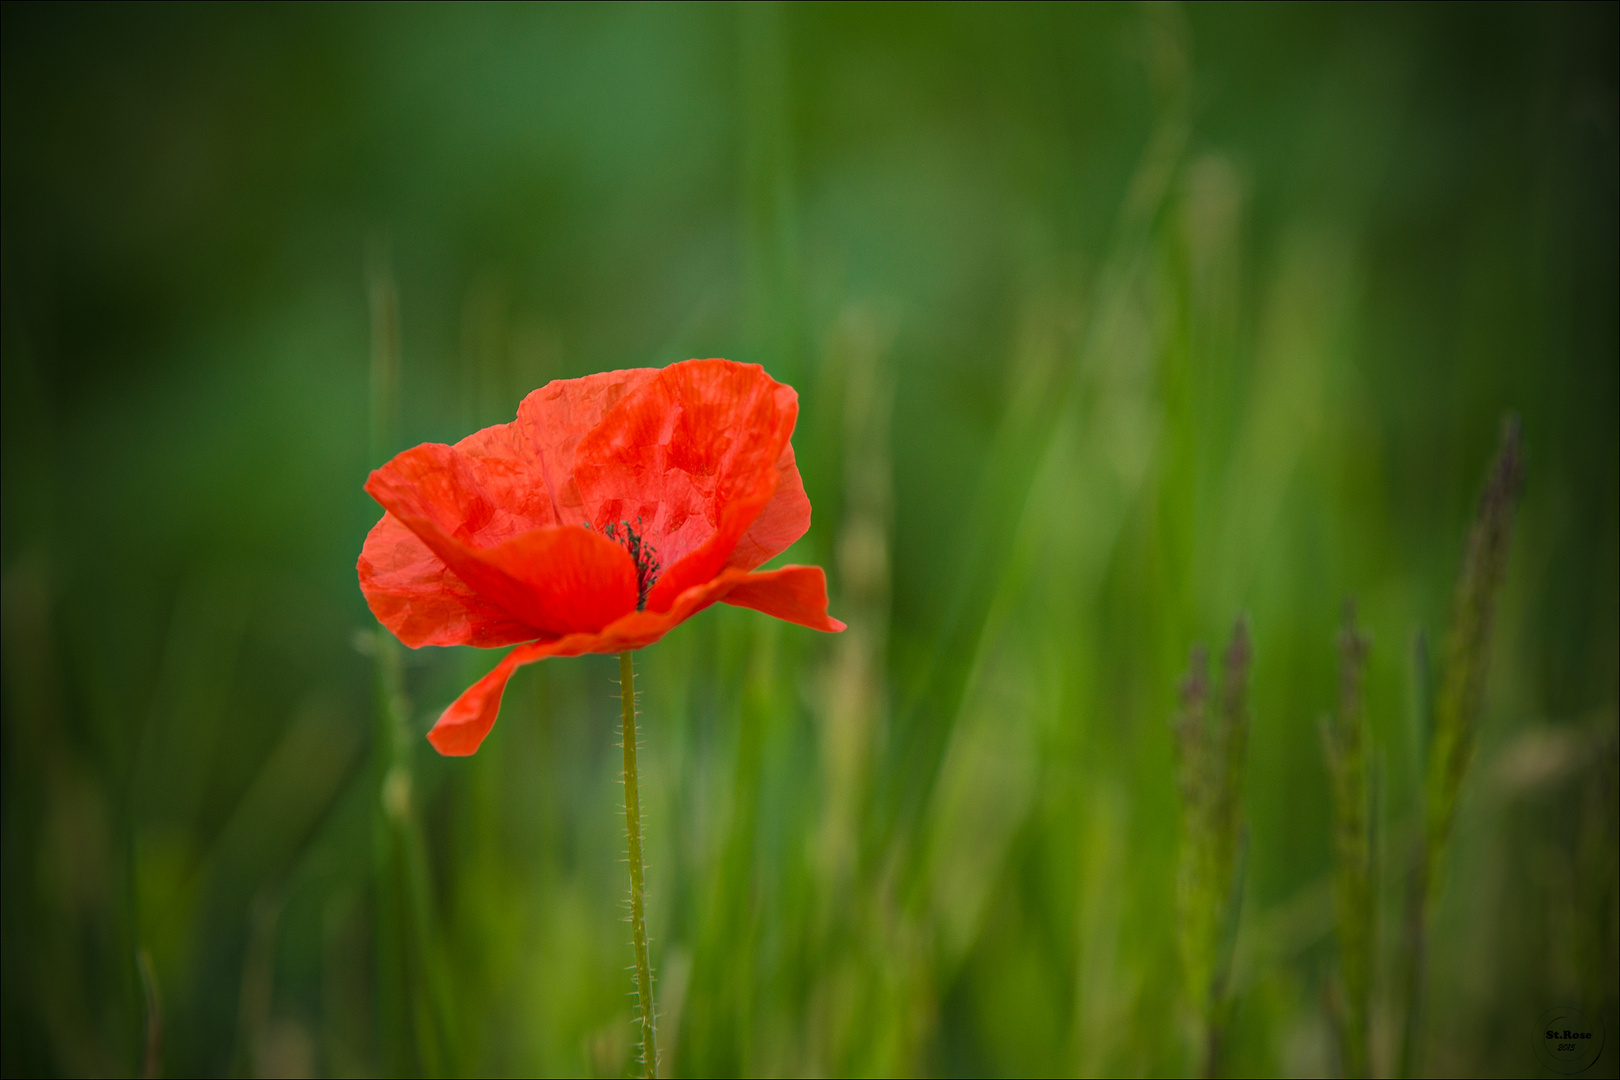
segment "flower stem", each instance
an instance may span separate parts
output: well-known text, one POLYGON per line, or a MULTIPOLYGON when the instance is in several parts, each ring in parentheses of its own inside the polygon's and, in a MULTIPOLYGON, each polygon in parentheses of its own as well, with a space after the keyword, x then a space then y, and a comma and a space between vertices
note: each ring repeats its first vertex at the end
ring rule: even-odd
POLYGON ((641 1027, 643 1075, 651 1079, 657 1076, 657 1051, 651 974, 644 915, 644 867, 641 843, 639 792, 636 758, 636 712, 632 652, 620 653, 622 719, 623 777, 631 888, 631 915, 641 1027))

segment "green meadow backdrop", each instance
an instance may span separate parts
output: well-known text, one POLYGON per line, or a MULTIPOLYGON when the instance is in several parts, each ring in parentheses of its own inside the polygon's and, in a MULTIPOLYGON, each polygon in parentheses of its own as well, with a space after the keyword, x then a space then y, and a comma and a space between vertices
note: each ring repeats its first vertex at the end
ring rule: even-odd
POLYGON ((829 569, 836 638, 721 606, 638 655, 650 921, 663 1071, 676 1075, 1535 1074, 1538 1016, 1572 1005, 1608 1032, 1594 1075, 1617 1073, 1616 699, 1620 691, 1620 500, 1615 5, 5 6, 0 84, 0 261, 3 295, 3 846, 0 850, 0 1071, 9 1075, 624 1075, 635 1067, 614 658, 555 659, 522 671, 477 756, 441 760, 420 735, 494 656, 474 649, 402 650, 378 635, 357 587, 354 561, 379 509, 360 489, 370 468, 399 449, 512 419, 521 396, 551 379, 710 355, 760 363, 802 395, 795 443, 815 521, 786 559, 829 569), (1482 707, 1447 706, 1454 604, 1476 511, 1509 413, 1519 417, 1523 493, 1475 667, 1482 707), (1210 737, 1178 738, 1199 699, 1193 648, 1210 655, 1210 737), (1457 775, 1436 773, 1430 749, 1462 737, 1457 775), (1226 651, 1241 618, 1250 659, 1226 651), (1362 732, 1348 773, 1342 732, 1362 732))

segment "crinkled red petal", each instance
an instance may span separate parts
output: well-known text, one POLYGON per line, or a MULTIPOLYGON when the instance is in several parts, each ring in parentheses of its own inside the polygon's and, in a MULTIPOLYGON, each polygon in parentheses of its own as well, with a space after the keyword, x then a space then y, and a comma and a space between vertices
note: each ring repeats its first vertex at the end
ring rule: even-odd
MULTIPOLYGON (((572 472, 576 444, 622 396, 656 374, 657 369, 634 369, 553 382, 527 396, 516 421, 476 431, 454 445, 483 500, 458 500, 447 491, 451 536, 459 532, 476 547, 493 547, 540 527, 585 522, 572 472)), ((517 619, 502 606, 473 589, 398 518, 386 513, 368 535, 358 565, 361 588, 375 616, 408 646, 439 645, 501 646, 534 639, 539 629, 517 619)), ((579 621, 577 609, 568 623, 579 621)))
POLYGON ((462 645, 497 647, 534 639, 536 629, 516 619, 499 606, 481 596, 459 578, 420 539, 391 514, 386 513, 368 534, 357 566, 361 588, 372 613, 408 647, 462 645))
POLYGON ((495 511, 488 522, 478 525, 473 538, 479 546, 488 546, 534 528, 560 524, 579 524, 573 520, 558 517, 548 491, 536 482, 538 458, 521 423, 516 421, 485 428, 460 440, 452 448, 466 460, 479 489, 495 511))
POLYGON ((777 463, 779 475, 776 489, 771 499, 741 538, 726 563, 727 568, 754 569, 788 548, 808 530, 811 522, 811 506, 805 491, 791 444, 786 444, 777 463))
POLYGON ((534 463, 529 482, 550 501, 557 524, 584 525, 591 518, 585 511, 574 475, 576 453, 579 443, 621 399, 660 373, 658 368, 644 368, 606 372, 575 379, 554 381, 530 393, 520 405, 514 427, 521 432, 528 458, 534 463))
POLYGON ((647 598, 648 610, 667 610, 684 591, 708 580, 724 569, 741 539, 776 494, 780 472, 778 465, 797 419, 797 397, 792 389, 772 380, 760 367, 721 360, 692 360, 665 368, 624 398, 578 445, 574 470, 586 511, 598 529, 621 520, 633 524, 656 550, 662 564, 661 575, 647 598))
POLYGON ((426 443, 401 454, 371 475, 365 488, 476 594, 536 631, 531 636, 598 630, 636 605, 637 589, 634 563, 620 545, 578 526, 548 526, 512 534, 482 483, 478 464, 452 447, 426 443))

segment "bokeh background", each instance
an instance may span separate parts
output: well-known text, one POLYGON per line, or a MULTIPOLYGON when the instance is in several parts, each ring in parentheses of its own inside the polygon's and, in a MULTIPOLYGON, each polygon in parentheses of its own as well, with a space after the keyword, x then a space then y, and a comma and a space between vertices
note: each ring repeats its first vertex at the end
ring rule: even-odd
POLYGON ((548 660, 515 678, 493 735, 473 759, 440 760, 418 736, 493 656, 473 649, 405 654, 396 683, 354 579, 361 539, 380 512, 360 488, 378 455, 511 419, 521 395, 551 379, 707 355, 759 362, 802 394, 796 446, 816 520, 788 559, 825 565, 847 634, 829 638, 739 609, 714 608, 639 655, 651 926, 665 1070, 680 1074, 1176 1074, 1196 1068, 1176 947, 1177 794, 1170 723, 1191 646, 1219 646, 1244 613, 1254 641, 1243 895, 1222 1070, 1238 1075, 1335 1073, 1331 812, 1317 718, 1335 706, 1340 607, 1353 596, 1372 641, 1366 700, 1375 749, 1381 911, 1372 1028, 1375 1073, 1398 1067, 1403 876, 1420 809, 1410 641, 1443 631, 1467 530, 1504 413, 1522 417, 1528 476, 1498 616, 1482 726, 1434 911, 1420 1073, 1531 1074, 1530 1032, 1543 1009, 1574 1003, 1608 1025, 1599 1074, 1616 1075, 1616 700, 1620 684, 1615 5, 53 6, 3 9, 3 999, 0 1053, 5 1075, 623 1074, 634 1066, 614 660, 548 660))

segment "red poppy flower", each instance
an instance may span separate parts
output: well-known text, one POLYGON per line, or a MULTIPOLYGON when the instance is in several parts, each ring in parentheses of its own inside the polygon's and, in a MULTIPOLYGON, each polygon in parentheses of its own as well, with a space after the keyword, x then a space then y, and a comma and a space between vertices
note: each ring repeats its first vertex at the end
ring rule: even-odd
POLYGON ((472 754, 494 724, 505 685, 517 667, 552 656, 623 652, 644 647, 718 600, 820 630, 840 631, 844 624, 828 616, 825 574, 816 566, 752 572, 806 532, 811 511, 789 440, 797 418, 797 394, 756 366, 710 359, 555 381, 525 397, 514 422, 482 429, 453 446, 426 443, 406 451, 370 475, 365 489, 388 511, 367 536, 358 564, 360 586, 374 615, 406 645, 517 645, 492 671, 461 694, 428 735, 444 755, 472 754))

